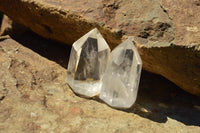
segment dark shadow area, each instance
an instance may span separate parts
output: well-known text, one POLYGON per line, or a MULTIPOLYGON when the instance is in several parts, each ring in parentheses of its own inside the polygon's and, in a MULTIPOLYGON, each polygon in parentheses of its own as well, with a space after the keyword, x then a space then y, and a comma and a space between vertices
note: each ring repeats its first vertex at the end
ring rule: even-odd
POLYGON ((19 33, 21 34, 16 34, 17 32, 22 26, 15 23, 14 24, 12 27, 13 28, 10 37, 15 40, 26 47, 27 47, 44 57, 48 59, 56 62, 62 66, 62 67, 67 68, 68 61, 69 59, 68 57, 70 56, 71 46, 69 45, 63 44, 52 40, 46 39, 29 30, 30 29, 25 29, 23 26, 23 32, 19 33))
MULTIPOLYGON (((191 94, 187 93, 168 80, 161 76, 157 75, 144 71, 142 73, 140 85, 137 100, 135 104, 132 108, 127 110, 123 110, 123 111, 140 115, 140 116, 151 120, 156 122, 163 123, 167 122, 167 117, 174 119, 187 125, 191 125, 200 126, 200 98, 191 94)), ((12 35, 12 38, 26 47, 31 49, 42 56, 48 59, 56 62, 65 68, 67 68, 67 65, 69 58, 71 46, 61 44, 57 42, 45 39, 30 31, 26 30, 23 34, 18 35, 16 34, 12 35)), ((99 101, 98 98, 94 100, 99 101)))
POLYGON ((0 28, 1 28, 3 16, 3 13, 0 12, 0 28))
POLYGON ((129 109, 128 112, 132 112, 137 114, 143 117, 148 118, 154 121, 162 123, 167 121, 167 117, 174 119, 183 123, 186 125, 191 125, 200 126, 200 98, 196 96, 190 94, 184 91, 180 88, 165 78, 161 76, 147 72, 148 71, 143 71, 142 73, 140 85, 137 100, 133 108, 129 109))

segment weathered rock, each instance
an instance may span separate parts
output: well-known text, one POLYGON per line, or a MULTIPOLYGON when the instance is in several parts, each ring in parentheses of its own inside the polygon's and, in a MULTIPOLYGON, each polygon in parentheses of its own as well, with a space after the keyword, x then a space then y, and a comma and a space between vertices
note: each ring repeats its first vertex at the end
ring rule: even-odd
POLYGON ((154 73, 160 74, 166 77, 173 82, 188 92, 200 96, 200 65, 200 46, 193 45, 187 46, 175 45, 172 43, 165 43, 148 41, 148 40, 135 37, 132 37, 133 41, 137 44, 139 52, 143 60, 144 60, 143 65, 145 69, 154 73))
POLYGON ((7 17, 6 15, 2 15, 2 17, 0 27, 0 36, 7 35, 8 35, 10 30, 11 30, 12 26, 12 20, 7 17))
POLYGON ((78 0, 75 1, 71 0, 64 1, 48 0, 14 0, 16 1, 8 0, 0 0, 0 10, 16 21, 28 27, 35 32, 44 37, 56 40, 67 44, 71 44, 94 27, 98 28, 112 48, 121 43, 120 42, 128 37, 133 36, 141 37, 154 42, 151 44, 158 44, 151 47, 144 45, 138 47, 144 63, 144 69, 162 75, 178 85, 185 90, 193 94, 200 96, 200 90, 199 65, 200 61, 199 54, 199 47, 200 37, 199 24, 200 20, 198 18, 200 11, 199 1, 193 0, 187 0, 183 1, 179 0, 172 0, 168 1, 164 0, 143 1, 137 0, 111 0, 107 1, 103 0, 92 0, 94 1, 78 0))
POLYGON ((44 37, 53 39, 66 43, 71 44, 79 38, 84 35, 86 31, 88 32, 92 29, 96 27, 99 29, 109 43, 114 45, 119 43, 121 34, 117 33, 113 34, 108 27, 102 26, 105 24, 100 24, 91 20, 89 20, 83 17, 72 11, 66 10, 60 9, 62 8, 57 9, 56 0, 54 4, 50 4, 46 3, 49 1, 28 1, 24 0, 20 1, 21 0, 15 1, 5 1, 1 0, 0 3, 0 10, 17 22, 21 23, 28 27, 35 32, 43 36, 44 37), (21 10, 19 14, 16 10, 21 10), (9 5, 9 9, 7 9, 8 4, 9 5))
POLYGON ((22 34, 27 30, 29 29, 23 25, 20 24, 15 22, 8 17, 9 16, 3 15, 2 16, 2 20, 0 26, 0 36, 12 35, 16 35, 20 36, 22 34))
POLYGON ((133 0, 117 0, 101 1, 103 0, 88 1, 78 0, 75 2, 71 0, 66 1, 44 0, 39 1, 37 0, 33 0, 29 1, 25 0, 19 0, 15 1, 7 0, 1 0, 0 10, 5 13, 13 19, 18 22, 23 24, 28 27, 35 32, 45 37, 57 40, 66 43, 71 44, 87 32, 95 27, 99 29, 112 48, 119 44, 120 40, 123 35, 132 35, 139 36, 147 38, 154 40, 165 41, 169 41, 173 40, 174 35, 172 22, 162 8, 161 8, 159 0, 145 2, 136 0, 132 1, 133 0), (16 13, 16 10, 21 11, 16 13), (141 5, 143 6, 136 6, 141 5))
POLYGON ((198 0, 184 0, 186 1, 178 0, 162 0, 162 4, 163 8, 168 14, 173 23, 175 34, 173 43, 174 43, 177 45, 191 45, 191 44, 195 45, 199 45, 200 43, 200 21, 199 17, 200 13, 200 1, 198 0))
POLYGON ((199 106, 200 108, 200 98, 185 93, 172 84, 161 77, 149 74, 145 72, 143 73, 141 86, 136 104, 133 108, 127 111, 116 110, 109 107, 103 103, 93 100, 81 98, 75 95, 68 86, 66 82, 66 69, 60 65, 63 64, 60 60, 67 60, 67 56, 62 56, 54 62, 47 59, 52 57, 51 51, 56 52, 58 57, 61 53, 65 53, 64 46, 52 45, 53 42, 46 41, 33 34, 24 33, 18 41, 42 54, 46 53, 45 58, 11 39, 7 39, 0 42, 0 125, 1 132, 53 132, 57 133, 74 132, 95 132, 99 133, 106 132, 115 132, 119 133, 128 132, 146 132, 150 133, 157 132, 186 132, 200 132, 200 128, 198 126, 200 123, 199 119, 200 115, 199 106))

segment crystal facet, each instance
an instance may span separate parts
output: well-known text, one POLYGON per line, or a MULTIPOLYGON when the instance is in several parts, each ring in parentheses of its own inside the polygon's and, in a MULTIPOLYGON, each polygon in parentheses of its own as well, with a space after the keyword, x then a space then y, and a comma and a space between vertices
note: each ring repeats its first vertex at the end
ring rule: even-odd
POLYGON ((105 71, 106 66, 110 55, 110 49, 108 45, 102 36, 96 28, 95 28, 82 37, 73 44, 71 52, 68 66, 67 77, 67 81, 68 83, 75 93, 89 97, 92 97, 97 95, 101 92, 100 91, 102 84, 102 77, 105 71))
POLYGON ((108 64, 104 75, 102 81, 102 87, 100 95, 100 99, 104 101, 109 105, 116 108, 130 108, 134 103, 136 99, 137 95, 138 88, 141 72, 142 66, 142 62, 140 57, 135 46, 134 45, 131 40, 127 39, 127 40, 115 48, 111 53, 111 58, 108 64))

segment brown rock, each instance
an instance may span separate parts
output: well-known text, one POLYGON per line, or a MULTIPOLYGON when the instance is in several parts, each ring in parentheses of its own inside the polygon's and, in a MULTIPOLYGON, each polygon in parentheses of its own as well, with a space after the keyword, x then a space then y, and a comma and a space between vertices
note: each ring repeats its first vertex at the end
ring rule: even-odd
POLYGON ((200 20, 198 18, 200 11, 199 2, 195 0, 189 1, 191 0, 180 1, 172 0, 168 1, 164 0, 145 1, 135 0, 95 0, 91 1, 77 0, 58 1, 54 0, 7 0, 0 0, 0 10, 5 13, 14 20, 28 27, 33 31, 44 37, 56 40, 68 44, 72 44, 73 42, 93 28, 97 27, 103 35, 112 48, 119 44, 123 40, 128 37, 133 36, 141 37, 153 42, 151 43, 156 45, 150 47, 145 45, 137 46, 140 52, 144 63, 144 69, 161 75, 175 83, 185 90, 193 94, 200 96, 200 90, 199 65, 200 61, 199 54, 199 47, 200 37, 199 24, 200 20))
POLYGON ((191 44, 195 45, 199 45, 200 41, 200 21, 199 17, 200 13, 200 4, 199 6, 200 1, 198 0, 184 0, 186 1, 178 0, 162 0, 162 5, 165 10, 173 21, 174 30, 176 31, 175 38, 173 42, 177 45, 191 45, 191 44))
POLYGON ((199 110, 195 108, 191 108, 194 104, 195 107, 200 106, 200 98, 185 93, 178 88, 177 87, 161 77, 143 72, 138 98, 134 108, 125 111, 112 109, 105 104, 91 99, 80 98, 73 93, 66 83, 66 69, 60 65, 63 63, 59 60, 67 60, 67 56, 63 56, 55 62, 49 60, 55 54, 48 54, 52 51, 56 52, 58 57, 61 53, 65 53, 64 46, 60 45, 53 45, 54 42, 51 42, 43 39, 32 33, 25 32, 21 37, 17 39, 21 44, 11 39, 6 39, 0 42, 0 125, 1 132, 53 132, 57 133, 72 132, 82 132, 86 133, 93 132, 99 133, 106 132, 115 132, 119 133, 128 132, 146 132, 150 133, 159 132, 200 132, 200 128, 198 126, 200 123, 199 119, 200 115, 199 110), (38 53, 36 53, 25 47, 23 45, 30 47, 38 53), (38 54, 40 51, 42 54, 46 53, 45 58, 38 54), (172 92, 175 97, 169 96, 172 92), (39 49, 34 49, 39 47, 39 49))
POLYGON ((2 15, 1 23, 0 26, 1 24, 0 29, 0 36, 8 35, 12 27, 12 20, 7 17, 6 15, 2 15))
POLYGON ((175 45, 172 43, 165 43, 148 41, 148 40, 135 37, 134 36, 133 41, 137 43, 136 44, 138 47, 139 52, 142 58, 143 61, 144 59, 143 66, 145 69, 154 73, 160 74, 167 78, 188 92, 200 96, 200 78, 199 80, 200 74, 200 47, 199 47, 195 45, 185 46, 179 45, 175 45))
POLYGON ((27 27, 24 26, 20 24, 15 22, 8 17, 9 16, 3 15, 2 16, 2 17, 0 29, 0 36, 12 35, 16 35, 20 36, 20 34, 24 33, 27 29, 28 31, 27 27))
POLYGON ((101 32, 107 40, 109 42, 114 45, 114 44, 118 44, 120 41, 119 36, 121 36, 122 35, 117 33, 113 34, 108 27, 102 26, 105 24, 100 24, 96 22, 88 20, 72 11, 68 11, 61 9, 57 9, 55 3, 52 3, 52 5, 50 5, 44 1, 28 1, 24 0, 20 1, 21 0, 13 1, 5 1, 1 0, 0 3, 0 10, 17 22, 23 24, 28 27, 35 32, 43 36, 44 37, 54 39, 64 43, 71 44, 80 37, 87 32, 95 27, 97 27, 101 32), (15 11, 17 10, 21 10, 19 13, 15 11), (7 8, 9 4, 9 9, 7 9, 7 8))

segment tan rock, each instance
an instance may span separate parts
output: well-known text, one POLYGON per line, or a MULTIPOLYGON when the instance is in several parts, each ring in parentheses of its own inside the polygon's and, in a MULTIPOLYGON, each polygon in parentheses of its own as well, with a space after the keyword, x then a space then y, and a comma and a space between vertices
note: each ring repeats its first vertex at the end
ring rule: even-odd
POLYGON ((173 21, 174 29, 176 31, 175 38, 173 42, 177 45, 189 45, 194 44, 199 45, 200 41, 200 20, 198 19, 200 14, 200 2, 197 0, 184 0, 186 1, 178 0, 162 0, 162 5, 164 9, 165 9, 169 16, 173 21))
POLYGON ((68 0, 64 1, 48 0, 0 0, 0 11, 5 13, 14 20, 28 27, 33 31, 44 37, 56 40, 68 44, 72 44, 73 42, 93 28, 97 27, 110 45, 113 48, 126 38, 134 36, 145 38, 150 41, 155 41, 151 43, 155 46, 149 47, 145 45, 137 46, 140 52, 144 63, 144 69, 161 75, 172 81, 185 90, 193 94, 200 96, 200 83, 199 72, 200 68, 199 47, 200 38, 199 25, 200 20, 198 18, 200 11, 199 2, 195 0, 187 0, 183 1, 179 0, 155 0, 151 1, 129 0, 110 0, 106 1, 98 0, 89 1, 83 0, 68 0))
POLYGON ((0 23, 1 27, 0 25, 0 36, 6 35, 10 33, 9 32, 12 27, 12 20, 7 17, 6 15, 2 15, 1 25, 0 23))
MULTIPOLYGON (((143 72, 143 78, 140 89, 137 102, 133 108, 126 111, 113 109, 102 103, 95 100, 80 98, 73 93, 66 83, 66 69, 57 63, 59 60, 55 62, 48 60, 53 55, 45 55, 46 59, 38 54, 40 49, 36 53, 11 39, 7 39, 0 42, 0 124, 1 132, 15 132, 19 133, 26 132, 31 132, 35 133, 40 132, 52 132, 56 133, 75 132, 91 133, 95 131, 96 133, 109 132, 123 133, 136 132, 152 133, 157 132, 168 133, 185 132, 200 132, 199 110, 196 108, 191 109, 191 105, 200 106, 200 99, 194 96, 186 94, 171 83, 161 77, 143 72), (169 97, 170 92, 177 96, 175 97, 169 97), (167 109, 160 105, 165 105, 167 109), (175 100, 177 98, 180 100, 175 100)), ((48 46, 43 50, 47 50, 50 54, 51 48, 49 47, 53 47, 52 51, 56 51, 58 55, 63 52, 59 47, 64 47, 58 45, 55 47, 50 44, 53 43, 40 38, 33 34, 24 33, 21 38, 22 39, 32 37, 29 41, 25 41, 27 46, 35 46, 36 48, 42 45, 48 46), (35 42, 31 40, 38 40, 35 42)), ((65 55, 61 59, 67 60, 65 55)))
POLYGON ((17 35, 19 36, 27 30, 28 30, 28 28, 20 24, 15 22, 8 17, 9 16, 3 15, 2 14, 2 18, 0 28, 0 36, 3 36, 10 35, 10 36, 18 34, 17 35))
POLYGON ((185 45, 187 46, 179 45, 174 45, 173 43, 161 42, 156 42, 148 41, 148 40, 135 37, 133 37, 133 41, 135 42, 138 47, 138 49, 143 61, 143 66, 145 69, 154 73, 160 74, 167 78, 186 91, 196 95, 200 96, 200 77, 200 45, 185 45))

